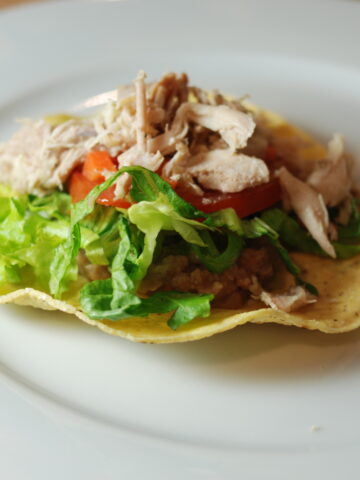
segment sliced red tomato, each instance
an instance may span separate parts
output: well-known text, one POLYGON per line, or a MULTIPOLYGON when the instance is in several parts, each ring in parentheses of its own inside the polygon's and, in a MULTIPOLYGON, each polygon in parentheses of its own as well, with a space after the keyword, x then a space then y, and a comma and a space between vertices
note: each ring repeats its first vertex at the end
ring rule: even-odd
POLYGON ((281 191, 279 182, 276 178, 269 182, 261 185, 246 189, 240 192, 234 193, 222 193, 214 191, 208 191, 202 196, 197 196, 185 189, 179 187, 175 190, 180 196, 197 208, 207 213, 212 213, 225 208, 234 208, 239 217, 243 218, 257 212, 268 208, 281 200, 281 191))
MULTIPOLYGON (((84 199, 91 190, 102 181, 92 181, 87 178, 82 172, 75 170, 72 174, 70 178, 69 185, 69 192, 73 202, 75 203, 84 199)), ((111 186, 111 187, 103 192, 98 198, 96 202, 103 205, 108 206, 112 206, 120 208, 129 208, 132 204, 126 200, 122 199, 115 199, 114 194, 115 186, 111 186)))
POLYGON ((275 147, 271 145, 270 145, 266 148, 265 153, 265 162, 268 163, 274 163, 277 158, 277 151, 275 147))
MULTIPOLYGON (((105 151, 92 151, 87 154, 81 170, 78 169, 74 170, 70 178, 69 185, 69 192, 74 203, 75 203, 85 198, 90 191, 97 185, 101 183, 105 180, 103 173, 105 171, 116 172, 117 170, 114 159, 105 151)), ((99 196, 97 200, 97 203, 108 206, 112 206, 120 208, 129 208, 132 204, 124 199, 115 199, 114 190, 115 192, 115 186, 113 185, 99 196)))
MULTIPOLYGON (((199 196, 195 195, 185 188, 177 186, 175 182, 163 177, 180 196, 197 208, 207 213, 211 213, 226 208, 233 208, 241 218, 245 217, 252 214, 270 207, 281 199, 281 190, 278 180, 274 179, 267 183, 235 193, 223 193, 215 191, 206 191, 203 196, 199 196)), ((88 153, 81 171, 76 169, 70 177, 69 188, 69 192, 74 203, 82 200, 97 185, 103 182, 105 178, 103 174, 104 170, 113 171, 117 170, 114 161, 107 152, 101 151, 93 151, 88 153)), ((96 202, 103 205, 119 207, 120 208, 129 208, 132 204, 124 199, 116 199, 114 194, 115 186, 112 186, 100 195, 96 202)), ((276 152, 269 150, 268 155, 270 158, 275 156, 276 152)), ((162 165, 157 173, 162 174, 162 165)))
POLYGON ((112 206, 125 209, 129 208, 132 204, 126 200, 124 199, 114 199, 114 195, 115 185, 113 185, 99 196, 97 200, 97 203, 107 206, 112 206))
POLYGON ((87 195, 99 182, 92 181, 87 178, 79 171, 75 170, 71 175, 68 188, 73 203, 79 202, 84 199, 87 195))
POLYGON ((163 176, 162 175, 163 180, 165 180, 172 188, 174 190, 176 189, 178 182, 175 180, 173 180, 167 177, 163 176))
POLYGON ((85 163, 84 161, 82 172, 87 179, 91 181, 101 182, 105 180, 103 173, 105 171, 116 172, 117 169, 113 160, 110 156, 107 151, 90 151, 86 156, 85 163))

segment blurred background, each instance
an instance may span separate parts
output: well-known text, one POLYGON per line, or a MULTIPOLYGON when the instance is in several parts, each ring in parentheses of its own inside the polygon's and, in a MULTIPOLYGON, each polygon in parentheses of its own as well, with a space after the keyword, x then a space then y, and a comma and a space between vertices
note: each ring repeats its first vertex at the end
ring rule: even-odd
POLYGON ((19 4, 23 4, 30 3, 35 1, 37 0, 0 0, 0 8, 3 7, 7 7, 14 6, 19 4))
MULTIPOLYGON (((24 4, 37 2, 46 1, 52 1, 50 0, 0 0, 0 8, 5 7, 9 7, 24 4)), ((360 1, 360 0, 342 0, 345 1, 360 1)), ((316 2, 316 0, 313 1, 316 2)), ((64 1, 66 0, 62 0, 64 1)))

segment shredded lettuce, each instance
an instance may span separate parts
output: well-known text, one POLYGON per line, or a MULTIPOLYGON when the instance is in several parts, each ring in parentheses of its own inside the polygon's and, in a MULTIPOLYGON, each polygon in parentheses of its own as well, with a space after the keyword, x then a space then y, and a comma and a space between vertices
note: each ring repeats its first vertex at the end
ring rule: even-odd
POLYGON ((70 202, 65 199, 64 194, 56 193, 41 199, 42 207, 39 206, 39 201, 32 196, 20 195, 15 197, 7 196, 0 196, 0 284, 14 283, 25 286, 29 285, 48 290, 52 274, 50 267, 56 248, 68 237, 68 224, 65 211, 70 202))
POLYGON ((142 298, 137 295, 137 288, 141 280, 147 271, 149 260, 155 248, 151 238, 146 246, 146 234, 142 249, 135 232, 131 227, 130 222, 124 217, 120 217, 119 226, 121 237, 118 251, 112 263, 112 279, 99 280, 86 284, 82 289, 80 295, 81 306, 85 313, 91 318, 115 321, 131 317, 146 316, 152 313, 163 313, 174 312, 167 323, 173 330, 197 317, 204 317, 210 315, 210 301, 214 299, 212 295, 202 295, 174 292, 158 292, 148 298, 142 298))
MULTIPOLYGON (((324 252, 320 246, 300 224, 293 218, 283 211, 277 208, 273 208, 265 211, 261 215, 262 220, 275 231, 276 231, 284 244, 297 251, 327 257, 328 255, 324 252)), ((338 226, 338 240, 332 243, 335 249, 336 254, 338 259, 346 259, 360 253, 360 245, 348 242, 360 240, 360 217, 356 208, 347 226, 338 226)))
POLYGON ((176 328, 201 314, 205 316, 209 315, 212 295, 198 295, 164 292, 162 302, 138 297, 136 291, 152 262, 157 243, 157 239, 161 231, 175 231, 187 242, 206 247, 197 230, 211 230, 209 226, 196 222, 195 218, 203 217, 203 213, 197 210, 178 196, 167 183, 157 175, 141 167, 124 167, 111 177, 93 189, 84 200, 73 205, 71 210, 69 236, 57 249, 52 264, 54 274, 51 279, 50 286, 51 291, 56 297, 60 297, 66 289, 81 243, 81 233, 80 224, 89 225, 87 217, 94 213, 96 198, 115 182, 119 175, 126 172, 132 175, 132 186, 130 194, 137 203, 130 207, 126 215, 119 214, 117 223, 121 240, 111 265, 111 280, 100 280, 86 284, 81 290, 80 299, 82 308, 89 317, 116 320, 136 316, 148 315, 152 307, 152 313, 162 313, 176 309, 169 321, 170 328, 176 328), (131 232, 131 223, 143 234, 142 242, 134 241, 134 235, 139 237, 138 233, 131 232))
POLYGON ((322 256, 326 255, 319 245, 310 235, 298 222, 283 211, 277 208, 273 208, 263 212, 261 215, 261 219, 278 234, 284 244, 295 250, 322 256))
POLYGON ((360 217, 358 200, 352 197, 351 202, 351 215, 349 221, 347 225, 338 225, 338 238, 340 242, 359 241, 360 239, 360 217))
MULTIPOLYGON (((30 286, 51 292, 51 286, 56 283, 61 271, 61 257, 58 251, 65 252, 67 256, 66 247, 69 235, 71 199, 69 195, 61 192, 56 192, 43 197, 36 197, 32 195, 16 195, 4 186, 0 188, 0 237, 0 285, 15 284, 19 286, 30 286)), ((102 265, 110 264, 107 254, 107 244, 89 221, 87 225, 77 225, 74 231, 71 262, 68 266, 66 274, 62 276, 63 292, 67 289, 72 282, 77 280, 78 276, 76 257, 78 249, 83 248, 88 258, 93 264, 102 265)), ((117 233, 117 244, 120 237, 117 233)))
MULTIPOLYGON (((159 292, 147 299, 141 299, 136 296, 136 291, 153 260, 158 238, 161 231, 174 231, 188 244, 209 271, 221 273, 235 263, 248 239, 266 236, 278 252, 285 265, 294 276, 297 282, 303 285, 313 293, 317 293, 316 288, 301 279, 299 267, 294 263, 285 247, 279 242, 279 234, 264 221, 256 217, 250 220, 240 220, 233 209, 228 209, 209 215, 196 209, 177 195, 167 183, 154 173, 138 166, 124 168, 120 171, 129 173, 132 177, 131 197, 138 202, 128 209, 127 215, 129 222, 127 226, 123 222, 119 251, 111 267, 112 279, 85 285, 81 292, 81 304, 84 311, 92 318, 105 318, 109 320, 117 320, 131 316, 165 312, 174 308, 174 299, 169 301, 170 292, 159 292), (132 223, 144 234, 144 242, 141 249, 126 268, 126 261, 129 250, 133 242, 130 238, 129 227, 132 223), (221 235, 227 244, 221 252, 215 242, 215 235, 221 235), (162 297, 163 303, 155 301, 162 297), (195 221, 202 218, 203 222, 195 221), (129 265, 132 265, 130 274, 129 265)), ((180 305, 182 301, 195 305, 207 314, 209 302, 213 296, 176 293, 176 300, 180 305)), ((183 316, 183 310, 179 305, 168 323, 174 328, 188 321, 191 315, 183 316)), ((118 177, 118 173, 106 182, 106 188, 118 177)), ((92 197, 90 193, 84 208, 86 212, 92 197)))
POLYGON ((239 257, 244 246, 244 240, 233 232, 224 230, 226 237, 226 248, 221 252, 216 245, 212 235, 207 231, 202 232, 201 234, 205 247, 203 247, 196 245, 192 245, 192 249, 202 264, 210 271, 216 273, 222 273, 236 262, 239 257))
MULTIPOLYGON (((40 198, 30 195, 16 195, 7 188, 0 186, 0 284, 32 285, 49 292, 59 299, 78 277, 77 257, 80 249, 84 249, 86 255, 91 264, 108 266, 112 278, 87 282, 80 290, 81 309, 91 318, 113 321, 152 314, 171 313, 168 325, 175 329, 197 317, 208 317, 213 296, 169 291, 155 293, 146 299, 138 295, 139 288, 150 267, 166 248, 182 249, 188 253, 192 252, 209 271, 221 273, 235 263, 249 240, 262 237, 266 237, 298 284, 304 285, 311 293, 317 294, 316 288, 302 279, 300 268, 294 263, 287 248, 319 255, 326 256, 320 247, 294 218, 278 208, 271 208, 252 218, 240 219, 232 208, 209 214, 200 211, 177 195, 170 185, 156 174, 140 166, 123 168, 92 190, 84 200, 72 205, 68 194, 58 192, 40 198), (123 172, 132 176, 131 197, 135 203, 126 211, 96 204, 97 197, 112 185, 123 172)), ((339 239, 334 244, 338 257, 345 258, 360 252, 360 246, 353 242, 360 239, 360 217, 355 206, 349 224, 339 228, 339 239)))
POLYGON ((256 217, 252 219, 245 221, 245 229, 249 238, 255 238, 263 236, 266 236, 278 253, 286 268, 294 277, 297 284, 302 285, 311 293, 315 295, 319 295, 315 286, 304 281, 301 277, 301 270, 291 257, 288 251, 280 241, 279 233, 274 230, 270 225, 261 218, 256 217))
MULTIPOLYGON (((60 297, 64 290, 78 251, 81 245, 81 223, 87 224, 89 215, 94 215, 95 203, 98 196, 113 184, 122 172, 132 175, 132 187, 129 194, 136 203, 118 217, 120 243, 110 267, 112 276, 110 280, 101 280, 89 283, 83 287, 80 296, 82 309, 92 318, 101 318, 111 320, 117 320, 147 313, 160 313, 158 302, 145 299, 138 297, 136 292, 154 259, 158 241, 162 232, 173 232, 179 235, 191 248, 208 270, 219 273, 230 267, 239 257, 247 239, 266 236, 278 252, 286 267, 294 276, 298 283, 306 286, 312 293, 316 293, 315 287, 304 282, 300 276, 300 268, 294 263, 285 247, 279 242, 279 234, 263 220, 257 217, 250 220, 240 220, 231 208, 209 215, 195 208, 176 194, 169 184, 156 174, 140 166, 122 167, 117 173, 93 189, 86 198, 72 207, 70 226, 70 233, 66 241, 58 247, 53 263, 56 274, 52 277, 51 292, 60 297), (141 241, 134 241, 134 230, 131 225, 143 234, 141 241), (222 237, 223 249, 218 248, 216 241, 218 236, 222 237)), ((199 310, 208 315, 212 295, 199 295, 176 293, 177 309, 168 323, 174 328, 187 322, 199 310), (182 297, 187 304, 196 305, 191 314, 181 307, 182 297)), ((173 295, 170 302, 169 292, 158 292, 156 298, 162 293, 164 309, 175 306, 173 295)))

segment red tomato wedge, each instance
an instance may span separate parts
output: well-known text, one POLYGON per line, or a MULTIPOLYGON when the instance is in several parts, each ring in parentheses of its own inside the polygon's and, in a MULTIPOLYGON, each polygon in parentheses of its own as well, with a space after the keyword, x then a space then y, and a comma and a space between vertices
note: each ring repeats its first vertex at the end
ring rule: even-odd
MULTIPOLYGON (((195 207, 207 213, 212 213, 225 208, 233 208, 242 219, 247 216, 270 207, 281 199, 281 191, 279 181, 274 179, 267 183, 235 193, 223 193, 215 191, 206 191, 203 196, 199 196, 195 195, 185 188, 177 186, 175 182, 163 177, 182 198, 190 203, 195 207)), ((73 202, 77 202, 85 198, 88 193, 97 185, 103 182, 105 178, 103 174, 104 170, 115 172, 117 171, 114 161, 107 152, 101 151, 92 151, 87 154, 86 159, 81 170, 75 170, 70 177, 69 190, 73 202)), ((97 203, 107 206, 112 206, 120 208, 129 208, 132 204, 124 199, 115 199, 114 194, 115 186, 112 186, 99 196, 97 203)), ((162 168, 161 167, 158 172, 161 176, 162 168)))
POLYGON ((178 182, 175 180, 173 180, 167 177, 163 176, 162 175, 162 179, 168 183, 172 188, 173 190, 177 190, 176 189, 178 182))
MULTIPOLYGON (((81 170, 74 170, 70 178, 69 185, 69 192, 74 203, 84 199, 91 190, 97 185, 101 183, 105 180, 103 173, 105 171, 116 172, 117 170, 115 162, 107 152, 103 151, 91 151, 86 156, 86 158, 81 170)), ((129 208, 132 204, 124 199, 116 199, 114 194, 115 186, 113 185, 101 194, 96 201, 98 203, 107 206, 112 206, 120 208, 129 208)))
POLYGON ((106 151, 91 151, 86 155, 86 159, 83 166, 82 173, 88 180, 92 181, 101 182, 105 180, 103 173, 105 171, 116 172, 117 169, 113 160, 110 156, 106 151))
MULTIPOLYGON (((82 172, 78 171, 74 171, 70 177, 69 188, 69 192, 73 202, 75 203, 84 199, 91 190, 97 185, 102 182, 90 181, 82 172)), ((132 204, 126 200, 122 199, 114 199, 114 192, 115 186, 112 186, 101 194, 98 198, 96 202, 103 205, 107 206, 111 206, 128 209, 132 204)))
POLYGON ((79 202, 84 199, 87 195, 98 183, 98 182, 88 180, 80 171, 74 170, 70 178, 68 189, 73 203, 79 202))
POLYGON ((268 208, 281 200, 281 190, 279 182, 276 178, 269 182, 261 185, 246 189, 240 192, 234 193, 224 193, 213 191, 209 191, 205 192, 204 196, 198 196, 180 187, 175 190, 182 198, 190 203, 195 207, 207 213, 212 213, 225 208, 233 208, 241 219, 257 212, 268 208))
POLYGON ((101 194, 97 200, 97 203, 107 206, 111 206, 121 208, 127 209, 133 204, 128 201, 124 199, 114 199, 114 196, 115 184, 101 194))

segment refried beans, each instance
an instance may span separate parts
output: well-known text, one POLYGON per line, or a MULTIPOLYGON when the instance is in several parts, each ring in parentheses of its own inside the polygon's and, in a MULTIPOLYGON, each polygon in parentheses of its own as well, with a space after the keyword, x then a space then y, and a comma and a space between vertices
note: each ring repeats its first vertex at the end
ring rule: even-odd
POLYGON ((151 290, 170 290, 195 293, 209 293, 215 296, 213 305, 228 308, 238 308, 243 305, 251 294, 256 296, 260 294, 262 284, 272 278, 274 271, 274 255, 270 248, 261 247, 259 248, 245 248, 235 264, 220 274, 210 272, 198 262, 196 258, 190 258, 184 255, 169 255, 165 257, 157 264, 152 266, 145 281, 144 286, 152 285, 151 290))

